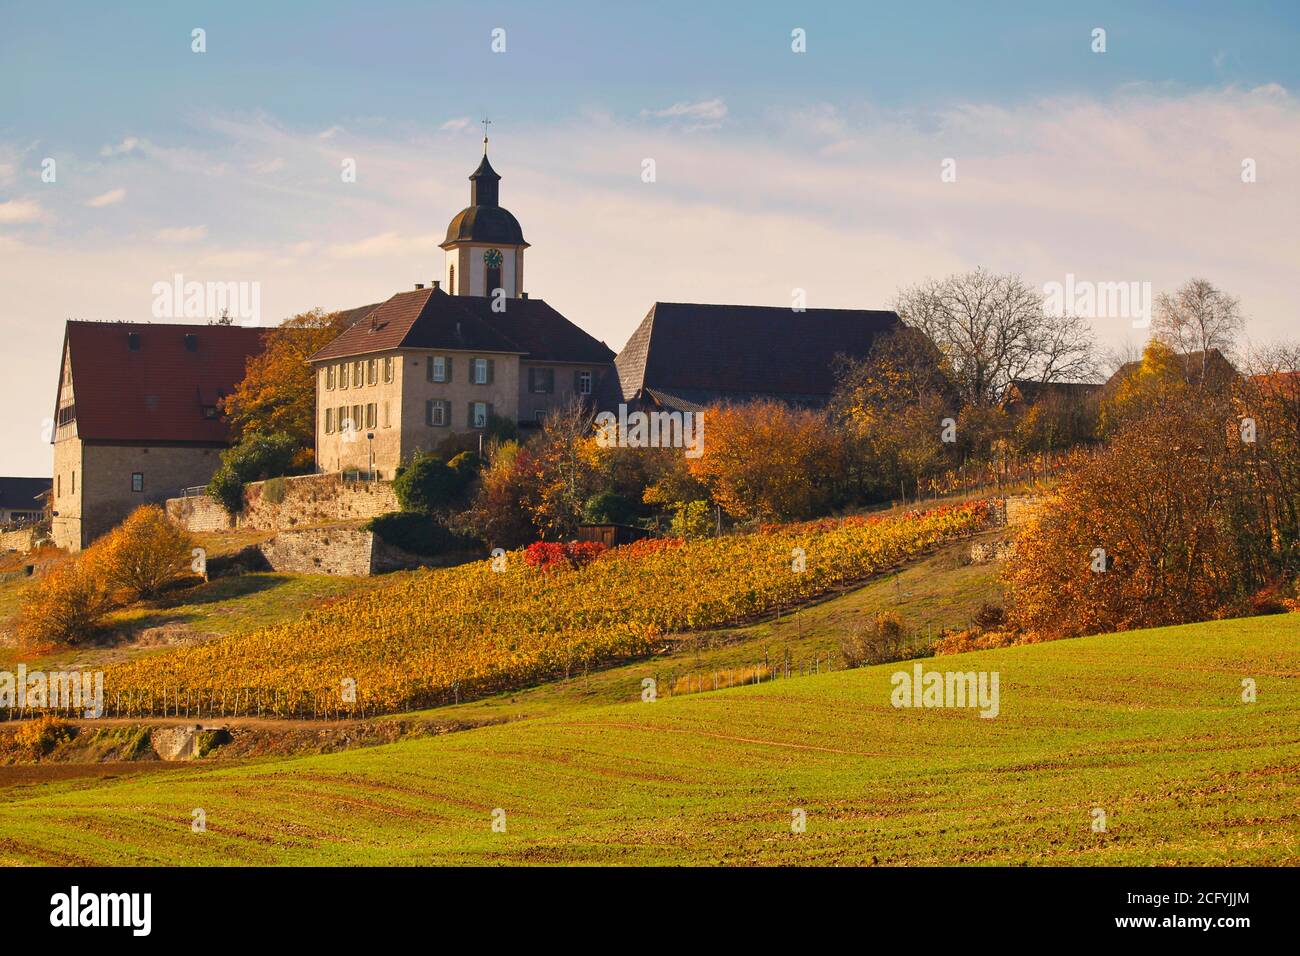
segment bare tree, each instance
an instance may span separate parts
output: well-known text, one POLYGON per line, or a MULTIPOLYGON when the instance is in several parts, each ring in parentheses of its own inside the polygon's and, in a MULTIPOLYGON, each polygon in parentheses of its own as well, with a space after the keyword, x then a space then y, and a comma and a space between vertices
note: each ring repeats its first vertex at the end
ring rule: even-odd
POLYGON ((1099 359, 1099 370, 1103 378, 1108 379, 1126 365, 1143 360, 1144 346, 1127 339, 1118 346, 1106 349, 1099 359))
POLYGON ((1092 331, 1087 321, 1071 315, 1055 316, 1045 312, 1042 294, 1016 275, 998 275, 980 270, 925 282, 900 292, 896 308, 903 321, 927 334, 945 355, 966 404, 989 405, 997 402, 1013 379, 1032 379, 1040 382, 1088 379, 1095 374, 1092 331))
POLYGON ((1207 280, 1193 278, 1173 293, 1162 293, 1156 297, 1151 333, 1177 352, 1183 354, 1200 353, 1203 374, 1208 366, 1208 354, 1211 349, 1217 349, 1226 355, 1231 355, 1238 335, 1244 325, 1239 300, 1217 288, 1207 280))

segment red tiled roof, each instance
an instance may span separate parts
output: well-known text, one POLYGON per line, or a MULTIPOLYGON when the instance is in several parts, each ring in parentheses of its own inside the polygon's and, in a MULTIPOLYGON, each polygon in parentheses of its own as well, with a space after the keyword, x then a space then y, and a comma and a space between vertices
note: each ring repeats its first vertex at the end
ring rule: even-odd
POLYGON ((452 296, 438 289, 421 289, 396 294, 310 357, 309 361, 320 361, 402 348, 439 349, 520 354, 525 360, 603 364, 613 361, 613 352, 540 299, 507 298, 504 312, 493 312, 488 297, 452 296))
POLYGON ((230 394, 244 375, 247 358, 263 350, 263 329, 236 326, 68 321, 65 334, 65 349, 69 352, 78 434, 82 439, 107 441, 223 443, 229 440, 225 421, 203 417, 203 405, 214 405, 219 397, 230 394), (138 349, 130 348, 130 335, 138 336, 138 349), (194 349, 187 348, 187 336, 193 336, 194 349))

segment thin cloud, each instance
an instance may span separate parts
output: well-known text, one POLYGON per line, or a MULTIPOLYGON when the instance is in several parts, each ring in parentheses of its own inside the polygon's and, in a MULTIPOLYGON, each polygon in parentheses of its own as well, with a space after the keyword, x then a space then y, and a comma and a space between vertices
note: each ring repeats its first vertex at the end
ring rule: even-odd
POLYGON ((466 129, 470 124, 471 120, 467 117, 458 117, 446 121, 439 126, 439 131, 446 132, 457 132, 466 129))
POLYGON ((269 174, 283 170, 287 165, 284 159, 278 157, 273 159, 257 162, 250 165, 250 169, 255 172, 261 174, 269 174))
POLYGON ((137 137, 127 136, 117 145, 106 145, 102 147, 99 153, 101 157, 107 158, 129 154, 140 148, 141 142, 137 137))
POLYGON ((120 203, 125 199, 126 193, 126 188, 117 188, 99 195, 87 201, 86 205, 92 208, 102 208, 120 203))
POLYGON ((44 210, 38 202, 29 200, 14 200, 0 203, 0 224, 8 225, 29 223, 41 220, 44 216, 44 210))
POLYGON ((680 102, 663 109, 655 110, 643 109, 640 115, 644 118, 662 119, 689 123, 694 126, 717 126, 727 116, 728 110, 724 100, 719 97, 696 102, 680 102))

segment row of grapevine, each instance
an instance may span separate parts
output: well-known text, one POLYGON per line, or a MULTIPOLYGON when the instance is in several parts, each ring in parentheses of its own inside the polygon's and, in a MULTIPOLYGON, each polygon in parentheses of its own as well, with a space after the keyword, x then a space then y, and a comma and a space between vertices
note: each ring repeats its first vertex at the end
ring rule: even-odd
POLYGON ((302 714, 293 695, 339 690, 341 707, 364 707, 367 712, 393 712, 513 689, 649 653, 673 633, 714 627, 787 608, 895 565, 942 542, 974 532, 988 520, 989 506, 980 502, 891 516, 859 517, 766 527, 757 533, 689 542, 654 540, 614 549, 578 567, 529 567, 520 552, 459 567, 408 573, 385 585, 315 610, 295 621, 109 667, 105 675, 107 694, 153 695, 158 712, 199 688, 230 687, 258 695, 262 715, 302 714))

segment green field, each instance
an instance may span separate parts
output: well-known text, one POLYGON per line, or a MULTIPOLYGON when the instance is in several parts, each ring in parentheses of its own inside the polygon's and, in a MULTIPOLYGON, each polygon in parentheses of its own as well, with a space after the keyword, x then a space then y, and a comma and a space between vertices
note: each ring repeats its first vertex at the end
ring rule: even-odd
POLYGON ((998 671, 1001 715, 990 721, 971 710, 893 709, 889 675, 909 665, 885 665, 641 703, 638 671, 605 671, 602 680, 626 679, 621 703, 575 706, 453 734, 322 756, 194 766, 106 782, 68 781, 12 788, 0 794, 0 859, 7 863, 246 864, 711 864, 1279 864, 1300 862, 1300 614, 1127 633, 934 659, 926 669, 998 671), (1256 681, 1258 702, 1242 703, 1242 679, 1256 681), (792 810, 806 810, 806 832, 791 832, 792 810), (206 833, 190 830, 195 807, 206 813, 206 833), (1093 808, 1106 812, 1107 831, 1092 832, 1093 808), (505 810, 506 832, 491 831, 493 809, 505 810))

